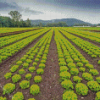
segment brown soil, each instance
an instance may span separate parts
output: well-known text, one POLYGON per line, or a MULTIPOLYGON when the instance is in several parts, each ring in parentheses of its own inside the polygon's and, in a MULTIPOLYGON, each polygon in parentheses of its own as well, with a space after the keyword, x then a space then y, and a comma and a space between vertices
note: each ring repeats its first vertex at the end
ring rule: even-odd
POLYGON ((43 82, 40 83, 40 86, 41 92, 36 98, 36 100, 62 100, 63 88, 62 88, 60 83, 59 80, 60 79, 59 74, 59 69, 58 60, 57 49, 56 44, 54 39, 54 35, 53 35, 50 46, 49 51, 47 58, 45 71, 42 77, 43 78, 43 82))
MULTIPOLYGON (((86 53, 81 49, 79 48, 81 47, 79 47, 73 42, 64 35, 62 34, 76 49, 89 61, 89 63, 93 65, 95 69, 97 69, 99 73, 100 71, 100 69, 99 64, 98 66, 97 62, 99 58, 93 58, 86 53)), ((95 100, 95 92, 93 92, 89 90, 89 92, 87 96, 82 96, 78 95, 78 100, 95 100)), ((83 83, 87 85, 87 80, 86 82, 83 78, 82 80, 82 84, 83 83)), ((80 71, 79 75, 82 79, 82 74, 80 71)), ((94 81, 96 77, 96 76, 94 76, 94 81)), ((98 76, 100 76, 100 72, 99 74, 98 76)), ((72 81, 72 76, 71 79, 72 81)), ((85 67, 85 66, 84 65, 84 67, 85 67)), ((87 72, 87 71, 86 70, 86 72, 87 72)))
POLYGON ((85 31, 96 32, 100 32, 100 30, 92 30, 84 29, 85 31))
POLYGON ((35 28, 37 29, 32 29, 19 31, 10 32, 4 33, 0 33, 0 37, 9 36, 10 35, 14 35, 26 32, 35 30, 42 29, 40 28, 35 28))

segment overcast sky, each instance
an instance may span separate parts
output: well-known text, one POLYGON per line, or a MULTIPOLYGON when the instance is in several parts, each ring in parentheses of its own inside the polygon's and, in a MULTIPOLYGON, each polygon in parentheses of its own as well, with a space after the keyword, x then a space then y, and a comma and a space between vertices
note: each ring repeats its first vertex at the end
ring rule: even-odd
POLYGON ((37 19, 48 20, 53 19, 70 18, 76 18, 87 22, 94 23, 92 24, 100 23, 100 0, 0 0, 0 15, 3 16, 9 16, 8 14, 12 9, 13 11, 18 10, 22 15, 22 19, 26 20, 27 18, 31 19, 35 20, 33 19, 37 19))

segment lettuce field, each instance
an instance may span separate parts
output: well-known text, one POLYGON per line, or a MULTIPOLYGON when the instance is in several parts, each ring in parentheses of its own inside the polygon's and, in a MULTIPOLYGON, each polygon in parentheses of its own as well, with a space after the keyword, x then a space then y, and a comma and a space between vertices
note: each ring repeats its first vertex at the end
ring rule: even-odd
POLYGON ((78 28, 76 27, 41 27, 39 28, 35 27, 33 28, 0 28, 0 100, 100 100, 100 28, 95 28, 91 27, 87 28, 83 27, 78 28))

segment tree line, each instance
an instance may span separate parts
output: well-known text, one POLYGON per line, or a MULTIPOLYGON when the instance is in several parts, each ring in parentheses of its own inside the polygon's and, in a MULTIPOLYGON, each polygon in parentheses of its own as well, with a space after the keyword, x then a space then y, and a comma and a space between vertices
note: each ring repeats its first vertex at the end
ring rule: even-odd
POLYGON ((11 11, 8 13, 11 17, 12 18, 8 17, 0 16, 0 27, 29 27, 33 26, 31 24, 31 20, 30 22, 29 18, 25 21, 24 22, 22 18, 21 20, 22 15, 17 11, 11 11))

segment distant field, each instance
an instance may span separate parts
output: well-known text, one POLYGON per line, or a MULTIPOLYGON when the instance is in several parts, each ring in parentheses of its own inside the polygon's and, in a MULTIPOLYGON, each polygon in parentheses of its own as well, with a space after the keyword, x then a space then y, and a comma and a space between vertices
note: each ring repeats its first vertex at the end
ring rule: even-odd
POLYGON ((90 28, 82 27, 49 27, 37 28, 33 27, 35 28, 0 28, 0 33, 5 35, 0 37, 0 100, 55 100, 100 100, 100 46, 100 36, 99 32, 100 28, 94 27, 88 27, 90 28), (15 32, 19 30, 18 34, 15 32), (7 35, 4 33, 8 33, 9 35, 5 36, 7 35), (9 34, 9 32, 12 32, 12 34, 9 34), (27 31, 24 30, 29 30, 27 31))

